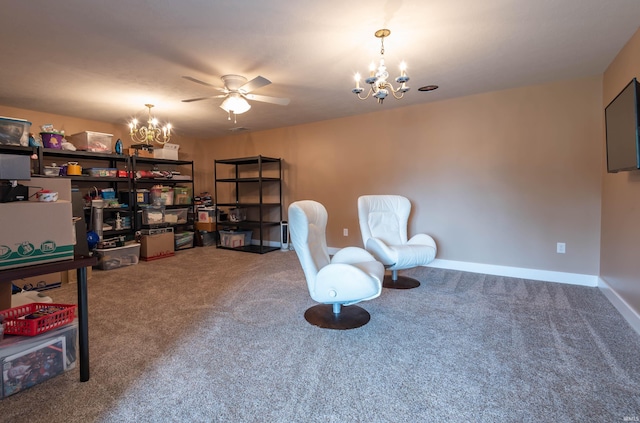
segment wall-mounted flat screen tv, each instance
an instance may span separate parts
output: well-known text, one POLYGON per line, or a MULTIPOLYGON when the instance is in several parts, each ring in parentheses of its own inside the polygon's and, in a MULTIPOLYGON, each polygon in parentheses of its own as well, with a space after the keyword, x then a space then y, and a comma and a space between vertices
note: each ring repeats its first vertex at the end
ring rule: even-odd
POLYGON ((640 103, 640 86, 634 77, 633 79, 611 102, 605 109, 606 139, 607 165, 607 171, 611 173, 640 169, 640 134, 639 130, 640 118, 640 103))

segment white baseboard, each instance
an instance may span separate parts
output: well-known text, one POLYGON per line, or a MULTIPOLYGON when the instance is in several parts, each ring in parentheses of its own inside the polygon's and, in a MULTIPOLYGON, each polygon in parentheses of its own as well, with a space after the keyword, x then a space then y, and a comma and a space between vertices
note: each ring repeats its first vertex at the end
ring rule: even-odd
POLYGON ((635 331, 640 335, 640 315, 614 290, 612 288, 604 279, 598 277, 598 286, 607 298, 620 313, 635 331))
MULTIPOLYGON (((521 268, 486 264, 435 259, 427 267, 439 268, 477 273, 542 281, 562 283, 592 287, 598 286, 598 275, 593 275, 579 274, 535 269, 521 268)), ((338 248, 329 248, 329 252, 332 256, 340 249, 338 248)))
MULTIPOLYGON (((606 281, 596 275, 579 274, 544 270, 512 267, 486 264, 436 259, 426 267, 430 267, 486 274, 509 277, 513 277, 525 279, 570 284, 591 287, 598 287, 612 304, 616 308, 635 331, 640 335, 640 316, 618 293, 614 291, 606 281)), ((335 254, 340 248, 329 248, 331 254, 335 254)))
MULTIPOLYGON (((264 240, 263 242, 263 246, 274 247, 276 247, 281 248, 282 251, 287 251, 291 248, 290 247, 291 244, 288 244, 288 248, 282 249, 282 244, 280 241, 272 241, 264 240)), ((260 241, 252 238, 251 243, 253 245, 260 245, 260 241)))
POLYGON ((479 273, 501 276, 543 281, 571 284, 592 287, 598 286, 598 275, 593 275, 579 274, 544 270, 523 268, 476 263, 436 259, 427 266, 431 267, 479 273))

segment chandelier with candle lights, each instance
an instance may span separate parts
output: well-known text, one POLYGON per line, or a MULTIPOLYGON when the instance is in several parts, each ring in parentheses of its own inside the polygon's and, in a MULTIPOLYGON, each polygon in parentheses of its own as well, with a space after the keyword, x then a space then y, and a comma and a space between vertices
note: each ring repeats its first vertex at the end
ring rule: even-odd
POLYGON ((148 109, 148 117, 147 126, 142 126, 138 127, 139 121, 134 118, 129 124, 131 138, 134 142, 144 144, 150 145, 154 142, 164 145, 170 141, 172 125, 168 123, 161 128, 157 119, 151 115, 151 109, 155 106, 151 104, 144 104, 148 109))
POLYGON ((369 77, 365 79, 365 83, 370 85, 368 92, 365 96, 360 95, 364 92, 364 88, 360 87, 360 81, 361 77, 359 73, 356 73, 354 78, 357 85, 351 91, 357 95, 359 99, 365 100, 371 96, 376 99, 380 105, 386 97, 390 94, 397 99, 401 99, 410 88, 406 84, 410 79, 406 72, 406 65, 404 61, 400 64, 400 75, 394 80, 401 85, 396 89, 387 79, 389 76, 384 59, 384 38, 390 35, 390 29, 381 29, 375 32, 375 37, 380 38, 381 42, 380 58, 377 68, 373 61, 369 68, 369 77))

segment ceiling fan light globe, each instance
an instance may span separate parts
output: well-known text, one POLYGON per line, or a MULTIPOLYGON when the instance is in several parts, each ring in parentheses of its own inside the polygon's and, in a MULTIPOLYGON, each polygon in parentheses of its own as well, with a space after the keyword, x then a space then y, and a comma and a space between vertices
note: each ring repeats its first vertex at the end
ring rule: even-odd
POLYGON ((243 98, 239 95, 231 95, 226 99, 224 100, 220 107, 229 113, 240 114, 247 112, 252 106, 243 98))

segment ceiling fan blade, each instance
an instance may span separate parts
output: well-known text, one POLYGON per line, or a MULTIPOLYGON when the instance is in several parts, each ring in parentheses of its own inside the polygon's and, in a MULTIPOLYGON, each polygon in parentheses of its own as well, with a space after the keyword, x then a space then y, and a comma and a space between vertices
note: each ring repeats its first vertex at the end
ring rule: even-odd
POLYGON ((198 101, 215 98, 223 98, 227 96, 223 94, 224 95, 219 95, 202 97, 189 99, 182 100, 182 102, 193 102, 198 101))
POLYGON ((271 84, 271 81, 261 76, 257 76, 240 87, 238 90, 243 93, 248 93, 264 86, 271 84))
POLYGON ((289 104, 290 99, 286 98, 281 98, 261 95, 251 94, 246 94, 243 96, 250 100, 258 101, 263 102, 285 106, 289 104))
POLYGON ((215 89, 220 91, 224 91, 226 89, 224 88, 215 86, 206 82, 205 82, 189 76, 183 76, 183 78, 196 83, 206 86, 211 87, 215 89))

